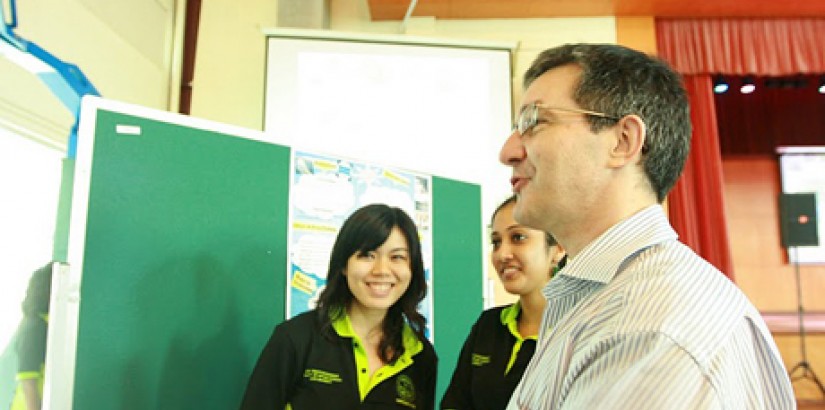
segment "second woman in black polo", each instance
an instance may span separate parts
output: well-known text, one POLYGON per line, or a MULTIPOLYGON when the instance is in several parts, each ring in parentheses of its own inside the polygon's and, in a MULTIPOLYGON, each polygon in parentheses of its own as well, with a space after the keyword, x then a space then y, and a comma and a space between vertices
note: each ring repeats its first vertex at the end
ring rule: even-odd
POLYGON ((491 226, 492 262, 506 291, 520 297, 516 303, 483 311, 474 325, 462 349, 450 384, 441 402, 441 409, 472 410, 496 410, 505 409, 511 396, 535 350, 537 337, 546 302, 541 290, 550 279, 557 265, 563 257, 563 252, 552 236, 517 223, 512 214, 517 198, 511 197, 499 206, 493 214, 491 226))

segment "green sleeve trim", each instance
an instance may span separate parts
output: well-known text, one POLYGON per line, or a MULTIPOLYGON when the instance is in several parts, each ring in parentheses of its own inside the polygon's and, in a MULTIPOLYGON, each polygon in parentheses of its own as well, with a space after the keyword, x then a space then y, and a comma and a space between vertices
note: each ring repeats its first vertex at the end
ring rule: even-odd
POLYGON ((41 373, 36 371, 26 371, 28 372, 23 372, 17 373, 16 378, 16 380, 21 381, 19 380, 36 379, 40 377, 41 377, 41 373))

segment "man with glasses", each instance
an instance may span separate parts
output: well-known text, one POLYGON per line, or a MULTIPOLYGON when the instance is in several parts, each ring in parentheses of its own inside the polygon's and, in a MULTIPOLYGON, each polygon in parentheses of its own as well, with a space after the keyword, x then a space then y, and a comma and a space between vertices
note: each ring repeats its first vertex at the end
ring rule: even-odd
POLYGON ((514 214, 520 223, 552 233, 567 251, 568 263, 544 289, 548 304, 534 357, 510 401, 507 409, 706 409, 775 409, 796 408, 790 381, 773 339, 755 307, 722 273, 679 242, 660 205, 680 175, 689 149, 691 130, 687 98, 679 76, 663 62, 619 45, 564 45, 542 52, 525 74, 522 102, 514 130, 501 149, 500 161, 512 168, 511 184, 518 197, 514 214))

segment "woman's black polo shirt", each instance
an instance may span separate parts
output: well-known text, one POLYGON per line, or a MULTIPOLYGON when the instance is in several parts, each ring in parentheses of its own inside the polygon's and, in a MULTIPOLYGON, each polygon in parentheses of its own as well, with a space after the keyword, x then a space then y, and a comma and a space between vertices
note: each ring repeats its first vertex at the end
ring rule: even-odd
POLYGON ((449 386, 441 402, 441 409, 476 410, 496 410, 505 409, 511 396, 535 351, 536 337, 523 338, 518 331, 519 303, 507 306, 489 309, 483 312, 477 320, 463 346, 449 386))
POLYGON ((428 341, 420 341, 409 327, 404 328, 403 341, 405 352, 395 363, 386 365, 376 371, 371 379, 368 375, 366 355, 346 315, 332 324, 336 332, 334 341, 322 335, 316 313, 313 309, 278 325, 263 350, 249 381, 241 409, 273 409, 312 410, 333 409, 337 410, 360 409, 369 410, 390 409, 429 410, 434 407, 437 360, 434 349, 428 341))

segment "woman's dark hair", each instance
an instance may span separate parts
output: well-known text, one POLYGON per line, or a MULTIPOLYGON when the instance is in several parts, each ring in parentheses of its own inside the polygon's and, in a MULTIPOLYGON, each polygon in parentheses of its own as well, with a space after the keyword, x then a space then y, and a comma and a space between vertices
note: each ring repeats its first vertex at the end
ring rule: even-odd
MULTIPOLYGON (((498 213, 505 207, 511 204, 515 204, 517 200, 517 195, 512 195, 500 204, 497 207, 494 211, 491 217, 490 224, 492 225, 498 213)), ((553 236, 549 233, 545 231, 546 243, 548 248, 553 246, 557 244, 557 242, 553 236)))
POLYGON ((372 204, 360 208, 347 218, 337 235, 330 258, 326 286, 319 296, 317 308, 323 332, 328 336, 333 336, 332 323, 343 315, 354 298, 343 272, 347 265, 348 260, 353 254, 374 251, 386 241, 394 227, 398 227, 406 239, 408 246, 411 276, 408 288, 398 301, 389 308, 382 325, 383 336, 379 346, 379 354, 386 363, 393 363, 404 351, 402 337, 405 320, 421 340, 425 340, 424 331, 426 320, 416 309, 425 296, 427 288, 420 243, 417 229, 411 218, 402 209, 381 204, 372 204))
POLYGON ((22 309, 25 316, 35 317, 48 313, 50 300, 52 271, 52 262, 34 271, 30 277, 26 292, 26 295, 22 303, 22 309))

